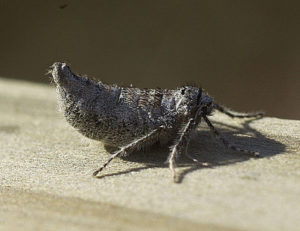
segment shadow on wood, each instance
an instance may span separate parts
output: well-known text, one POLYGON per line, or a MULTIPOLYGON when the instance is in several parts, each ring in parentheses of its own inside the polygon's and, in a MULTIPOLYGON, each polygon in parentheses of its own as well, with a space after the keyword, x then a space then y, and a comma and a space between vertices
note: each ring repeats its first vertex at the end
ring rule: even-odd
MULTIPOLYGON (((285 145, 273 139, 267 137, 250 126, 253 120, 241 120, 242 127, 238 127, 220 122, 214 121, 213 123, 224 138, 236 146, 241 148, 259 152, 261 159, 285 152, 286 147, 285 145)), ((189 154, 196 159, 202 162, 208 162, 211 168, 219 166, 226 165, 249 160, 252 156, 232 150, 226 149, 220 141, 215 138, 207 127, 202 123, 197 131, 192 135, 190 144, 188 150, 189 154)), ((154 145, 150 150, 135 152, 127 156, 122 157, 123 160, 133 162, 144 163, 145 166, 137 168, 129 169, 125 171, 118 172, 111 174, 104 174, 98 177, 100 178, 110 176, 126 174, 132 172, 136 172, 151 168, 159 168, 168 167, 166 161, 169 154, 169 151, 168 147, 158 147, 158 145, 154 145)), ((192 172, 203 168, 207 168, 206 166, 202 166, 190 160, 182 153, 177 160, 177 167, 184 167, 188 166, 188 168, 178 172, 178 176, 177 183, 181 183, 186 175, 192 172)), ((264 123, 263 126, 267 126, 264 123)))

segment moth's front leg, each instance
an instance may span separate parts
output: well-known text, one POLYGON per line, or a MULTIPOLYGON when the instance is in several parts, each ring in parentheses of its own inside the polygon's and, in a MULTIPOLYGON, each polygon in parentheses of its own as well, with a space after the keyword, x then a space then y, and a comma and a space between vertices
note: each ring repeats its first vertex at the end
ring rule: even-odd
POLYGON ((176 140, 174 145, 171 148, 171 152, 168 158, 169 166, 170 169, 172 173, 172 176, 175 183, 176 181, 176 174, 175 169, 176 165, 175 160, 178 154, 183 148, 183 147, 189 143, 185 141, 188 141, 190 132, 192 131, 195 126, 195 119, 191 117, 180 132, 178 139, 176 140))

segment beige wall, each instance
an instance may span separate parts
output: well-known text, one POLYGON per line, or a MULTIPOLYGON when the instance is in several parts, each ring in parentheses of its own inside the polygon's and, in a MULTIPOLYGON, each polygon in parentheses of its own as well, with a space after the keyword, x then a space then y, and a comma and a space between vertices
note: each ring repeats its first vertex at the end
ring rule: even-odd
POLYGON ((173 0, 149 1, 58 1, 31 1, 1 0, 0 8, 0 76, 37 81, 47 83, 48 79, 44 74, 48 66, 55 61, 66 61, 71 64, 73 70, 102 80, 109 83, 130 84, 140 87, 165 87, 172 88, 185 83, 194 83, 203 87, 220 102, 240 111, 263 109, 270 115, 288 118, 300 119, 300 1, 177 1, 173 0))

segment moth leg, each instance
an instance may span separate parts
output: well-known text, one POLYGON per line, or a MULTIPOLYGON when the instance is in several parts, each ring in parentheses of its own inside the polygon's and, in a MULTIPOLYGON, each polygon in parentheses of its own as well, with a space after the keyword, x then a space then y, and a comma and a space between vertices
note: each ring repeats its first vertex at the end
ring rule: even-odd
POLYGON ((259 157, 260 154, 257 152, 252 151, 238 148, 231 144, 225 139, 224 139, 216 129, 211 123, 208 118, 204 115, 202 115, 202 117, 205 121, 217 139, 221 140, 222 142, 226 147, 226 148, 241 152, 252 155, 255 157, 259 157))
POLYGON ((232 118, 259 118, 263 117, 264 113, 263 112, 251 113, 236 114, 223 106, 216 104, 214 104, 214 108, 223 113, 231 117, 232 118))
POLYGON ((93 175, 95 178, 98 174, 100 172, 114 159, 119 156, 130 153, 131 152, 137 149, 143 144, 148 142, 152 139, 159 134, 159 132, 164 128, 163 126, 150 132, 146 135, 136 140, 135 140, 127 145, 120 148, 118 151, 111 155, 109 159, 104 163, 102 167, 101 167, 93 173, 93 175))
POLYGON ((187 151, 190 140, 191 139, 187 138, 185 150, 185 155, 191 160, 201 165, 202 166, 206 167, 210 166, 210 163, 206 162, 199 161, 199 160, 191 156, 188 152, 189 151, 187 151))
POLYGON ((187 122, 182 130, 181 129, 180 135, 174 146, 170 149, 172 150, 168 158, 169 166, 169 167, 171 171, 174 182, 176 182, 176 174, 175 169, 176 165, 175 163, 175 159, 179 151, 184 145, 185 140, 189 134, 189 133, 193 128, 195 125, 194 121, 196 121, 192 118, 190 118, 188 122, 187 122))

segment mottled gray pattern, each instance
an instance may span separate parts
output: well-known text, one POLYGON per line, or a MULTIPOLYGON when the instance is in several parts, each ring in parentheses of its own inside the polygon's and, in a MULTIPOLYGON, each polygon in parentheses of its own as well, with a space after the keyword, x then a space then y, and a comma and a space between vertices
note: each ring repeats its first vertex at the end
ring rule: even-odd
POLYGON ((103 141, 107 145, 119 147, 123 146, 161 126, 166 127, 166 131, 159 135, 163 141, 167 134, 169 139, 174 138, 178 130, 186 120, 186 116, 194 109, 197 97, 201 90, 195 87, 186 87, 175 90, 153 89, 141 89, 129 87, 122 87, 107 85, 100 82, 96 82, 85 77, 81 77, 72 73, 67 65, 62 63, 55 63, 52 70, 52 74, 57 87, 58 96, 61 110, 63 111, 68 122, 81 133, 90 138, 103 141))
POLYGON ((117 156, 127 154, 143 147, 148 146, 156 142, 167 144, 170 140, 174 142, 168 159, 170 168, 172 171, 174 180, 176 181, 175 168, 175 159, 185 146, 185 153, 187 157, 203 165, 207 164, 194 159, 186 151, 188 146, 190 133, 195 130, 203 118, 214 134, 228 148, 257 156, 258 153, 238 148, 223 139, 207 118, 214 109, 218 110, 232 117, 255 117, 262 116, 262 113, 244 114, 234 114, 223 107, 214 103, 211 97, 203 93, 201 88, 190 86, 184 86, 174 90, 164 89, 142 89, 131 87, 121 87, 114 85, 108 85, 88 79, 88 78, 75 75, 65 63, 54 63, 51 69, 52 76, 57 87, 58 98, 61 110, 63 111, 67 121, 82 134, 92 139, 100 140, 107 145, 119 148, 119 151, 113 154, 101 168, 94 172, 94 177, 101 171, 117 156))

